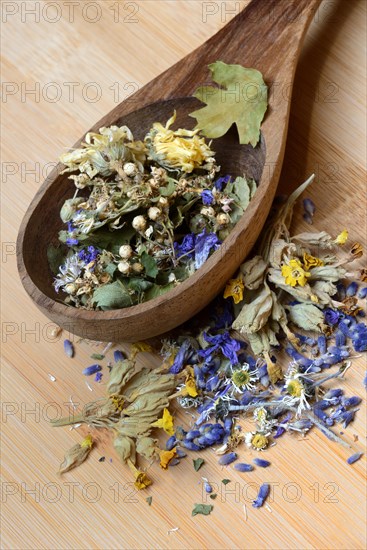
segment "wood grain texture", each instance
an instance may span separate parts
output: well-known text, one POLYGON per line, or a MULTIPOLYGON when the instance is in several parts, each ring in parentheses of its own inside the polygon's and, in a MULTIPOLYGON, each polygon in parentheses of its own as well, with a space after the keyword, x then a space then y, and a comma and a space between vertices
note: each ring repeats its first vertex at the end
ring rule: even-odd
MULTIPOLYGON (((132 2, 140 8, 136 14, 122 1, 119 24, 114 22, 113 1, 98 2, 102 14, 99 21, 89 22, 95 12, 82 13, 82 2, 76 3, 73 23, 63 1, 60 21, 51 24, 52 10, 38 19, 19 10, 2 25, 3 81, 9 84, 2 102, 3 139, 2 144, 2 366, 1 377, 2 425, 2 542, 2 549, 176 548, 319 549, 359 549, 365 546, 366 493, 365 488, 366 457, 350 467, 344 461, 352 452, 365 449, 365 400, 355 420, 345 431, 344 438, 353 445, 351 451, 334 444, 315 431, 304 440, 286 436, 263 455, 272 462, 272 468, 251 472, 251 478, 235 472, 231 466, 222 470, 211 451, 202 454, 207 464, 196 474, 190 458, 166 472, 154 465, 148 470, 155 483, 147 492, 132 496, 129 473, 119 464, 106 433, 98 434, 98 447, 83 466, 60 479, 55 473, 66 449, 80 441, 85 430, 51 429, 48 420, 68 411, 69 396, 81 405, 104 393, 103 385, 91 384, 93 393, 86 386, 81 370, 90 363, 91 347, 85 342, 79 345, 74 361, 64 357, 61 340, 69 334, 52 337, 52 323, 36 309, 23 289, 16 270, 15 242, 21 219, 55 158, 90 126, 124 98, 181 59, 220 29, 231 16, 227 11, 236 9, 235 2, 148 0, 132 2), (220 487, 211 517, 190 517, 194 503, 202 501, 201 474, 220 487), (250 505, 260 482, 273 482, 271 509, 254 510, 250 505), (98 101, 91 101, 93 89, 100 92, 98 101), (229 486, 221 486, 221 478, 233 479, 229 486), (150 508, 144 500, 149 495, 154 497, 150 508), (50 102, 58 89, 62 97, 50 102), (138 23, 130 23, 123 18, 136 18, 138 23), (104 463, 98 463, 99 456, 107 456, 104 463), (57 378, 51 383, 49 372, 57 378)), ((348 226, 351 240, 366 243, 365 154, 365 35, 366 5, 364 1, 324 0, 314 17, 296 72, 287 146, 280 182, 282 191, 287 193, 314 171, 317 179, 308 193, 318 205, 313 227, 336 234, 348 226)), ((367 364, 364 357, 355 360, 344 384, 347 394, 365 397, 362 381, 367 364)), ((299 207, 293 223, 293 232, 308 230, 299 207)), ((289 101, 287 85, 276 88, 278 102, 289 101)), ((148 366, 158 365, 158 359, 145 355, 139 363, 148 366)), ((254 454, 241 448, 242 459, 250 461, 254 454)), ((26 2, 28 8, 36 4, 44 8, 48 2, 26 2)), ((182 414, 179 420, 187 426, 191 417, 182 414)), ((252 425, 248 420, 243 427, 248 430, 252 425)))
MULTIPOLYGON (((224 173, 253 177, 259 185, 258 189, 245 214, 219 249, 195 274, 171 291, 149 302, 128 308, 106 312, 79 310, 61 303, 52 286, 53 275, 48 265, 47 250, 51 240, 57 242, 57 235, 62 226, 59 215, 62 204, 73 193, 68 174, 62 174, 63 165, 57 165, 40 188, 30 206, 20 227, 17 246, 19 272, 25 289, 43 313, 62 327, 66 326, 77 335, 94 339, 134 341, 139 331, 146 339, 167 332, 195 315, 216 296, 251 250, 267 217, 277 186, 283 159, 288 123, 290 101, 277 101, 276 89, 286 85, 290 94, 295 70, 305 32, 321 0, 300 0, 296 2, 252 0, 246 8, 208 41, 138 91, 128 100, 120 104, 92 127, 91 132, 113 125, 127 125, 137 139, 142 139, 154 122, 168 120, 176 108, 178 115, 176 126, 192 128, 195 122, 188 115, 203 104, 191 97, 198 86, 210 80, 208 65, 219 59, 228 63, 237 63, 260 70, 270 90, 268 111, 262 129, 262 141, 254 150, 251 146, 237 147, 235 129, 219 140, 213 140, 213 148, 217 153, 216 157, 224 173), (42 229, 47 222, 49 229, 47 238, 42 229), (33 260, 36 253, 40 260, 35 264, 33 260), (270 174, 263 166, 273 168, 270 174)), ((79 147, 84 138, 84 134, 74 147, 79 147)))

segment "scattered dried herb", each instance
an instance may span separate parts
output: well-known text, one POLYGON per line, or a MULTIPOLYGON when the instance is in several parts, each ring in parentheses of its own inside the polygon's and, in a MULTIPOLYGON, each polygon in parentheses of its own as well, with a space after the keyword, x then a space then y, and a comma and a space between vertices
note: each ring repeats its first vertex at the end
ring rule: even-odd
POLYGON ((201 504, 195 504, 194 508, 192 511, 192 516, 195 516, 200 514, 203 515, 209 515, 213 509, 213 505, 201 504))
POLYGON ((195 471, 198 471, 203 465, 205 461, 201 458, 196 458, 198 459, 193 459, 193 463, 195 471))

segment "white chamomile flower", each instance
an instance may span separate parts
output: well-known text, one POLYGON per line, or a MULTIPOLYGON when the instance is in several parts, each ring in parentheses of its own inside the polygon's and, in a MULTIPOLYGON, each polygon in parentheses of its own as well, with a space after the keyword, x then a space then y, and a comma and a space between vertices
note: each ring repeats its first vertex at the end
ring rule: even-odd
POLYGON ((255 384, 258 380, 258 376, 257 369, 253 370, 250 370, 249 364, 245 363, 239 367, 231 367, 231 376, 227 380, 232 384, 234 392, 242 393, 246 390, 251 390, 255 389, 255 384))
POLYGON ((297 406, 297 414, 300 414, 303 410, 311 408, 307 400, 310 396, 307 392, 306 386, 302 378, 304 378, 304 374, 299 372, 297 367, 292 364, 285 376, 285 381, 284 390, 288 393, 283 399, 283 401, 293 406, 297 406))

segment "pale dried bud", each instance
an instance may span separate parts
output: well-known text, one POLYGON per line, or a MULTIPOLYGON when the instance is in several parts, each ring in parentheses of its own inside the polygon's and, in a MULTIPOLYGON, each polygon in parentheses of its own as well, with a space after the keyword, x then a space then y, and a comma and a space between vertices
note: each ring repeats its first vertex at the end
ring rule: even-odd
POLYGON ((156 207, 150 207, 148 210, 148 217, 153 221, 155 221, 159 219, 162 213, 160 209, 156 207))
POLYGON ((122 274, 127 275, 130 271, 131 267, 129 263, 125 261, 123 261, 118 264, 118 269, 122 274))
POLYGON ((73 283, 68 283, 64 288, 65 292, 70 295, 75 294, 75 293, 77 289, 77 285, 76 285, 73 283))
POLYGON ((124 164, 123 169, 125 173, 128 177, 132 177, 138 174, 138 170, 137 166, 133 163, 132 163, 129 162, 124 164))
POLYGON ((203 207, 200 211, 201 214, 207 217, 213 217, 215 216, 215 212, 213 208, 211 207, 203 207))
POLYGON ((144 269, 143 265, 139 262, 134 262, 131 267, 134 272, 139 274, 143 272, 144 270, 144 269))
POLYGON ((228 214, 224 213, 221 213, 216 216, 216 221, 219 226, 224 226, 226 225, 230 222, 230 218, 228 214))
POLYGON ((120 257, 124 259, 128 259, 132 256, 133 252, 132 247, 129 245, 122 245, 119 249, 119 253, 120 257))
POLYGON ((132 226, 135 230, 139 232, 143 232, 146 228, 147 223, 145 218, 141 215, 134 217, 133 221, 132 222, 132 226))
POLYGON ((160 206, 164 208, 164 207, 168 206, 169 202, 167 198, 162 196, 160 197, 158 202, 160 206))

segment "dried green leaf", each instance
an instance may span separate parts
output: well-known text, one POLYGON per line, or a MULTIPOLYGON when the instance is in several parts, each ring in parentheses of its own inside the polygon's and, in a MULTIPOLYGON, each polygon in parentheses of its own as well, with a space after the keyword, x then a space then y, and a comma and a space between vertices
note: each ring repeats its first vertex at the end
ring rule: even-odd
POLYGON ((261 256, 254 256, 251 260, 247 261, 240 266, 240 270, 244 277, 244 286, 250 290, 254 290, 258 289, 260 285, 264 282, 264 278, 267 267, 266 263, 261 256))
POLYGON ((220 61, 218 61, 209 65, 213 81, 224 88, 219 88, 208 86, 199 87, 193 96, 208 105, 190 114, 197 122, 196 129, 200 129, 207 138, 217 138, 223 136, 235 122, 241 144, 251 143, 254 148, 259 140, 261 123, 267 108, 267 88, 259 71, 237 65, 228 65, 220 61))
POLYGON ((328 305, 332 303, 332 296, 336 295, 337 289, 336 285, 329 281, 325 281, 317 281, 311 285, 312 292, 317 296, 319 301, 318 303, 322 305, 328 305))
POLYGON ((136 450, 138 454, 142 456, 148 460, 151 460, 154 456, 156 452, 156 450, 157 440, 150 437, 142 437, 137 440, 136 446, 136 450))
POLYGON ((291 240, 300 243, 304 245, 313 247, 314 246, 323 249, 331 250, 335 247, 335 243, 334 243, 332 238, 327 232, 323 231, 322 232, 314 233, 305 232, 291 237, 291 240))
POLYGON ((195 516, 199 514, 204 515, 209 515, 213 509, 213 505, 199 504, 195 504, 194 508, 192 512, 192 516, 195 516))
POLYGON ((215 500, 217 497, 218 496, 217 493, 213 493, 215 494, 210 494, 209 497, 213 500, 215 500))
POLYGON ((201 458, 196 458, 198 459, 193 459, 193 463, 195 471, 197 471, 201 468, 205 461, 201 458))
POLYGON ((340 266, 336 267, 328 265, 316 267, 310 269, 310 273, 311 275, 309 279, 310 281, 317 280, 321 280, 333 282, 337 282, 345 277, 347 272, 344 268, 340 266))
POLYGON ((168 283, 170 284, 163 285, 159 285, 155 284, 145 292, 145 300, 147 301, 162 295, 169 291, 170 290, 175 287, 175 283, 168 283))
POLYGON ((103 360, 105 357, 105 355, 96 353, 93 353, 91 356, 92 359, 99 360, 103 360))
POLYGON ((313 304, 301 303, 302 304, 297 304, 288 308, 288 317, 290 320, 292 322, 302 329, 309 331, 315 331, 322 332, 325 327, 324 320, 324 316, 321 310, 313 304))
POLYGON ((93 294, 92 303, 103 310, 108 310, 121 308, 128 307, 132 305, 132 300, 130 295, 127 289, 124 284, 120 281, 115 281, 115 282, 103 285, 99 287, 95 290, 93 294))
POLYGON ((145 274, 149 277, 153 278, 154 279, 157 275, 159 271, 157 264, 155 259, 147 253, 143 252, 140 258, 140 260, 145 270, 145 274))
POLYGON ((244 305, 240 313, 233 323, 232 328, 239 331, 241 333, 245 333, 247 334, 256 332, 262 328, 266 323, 271 313, 273 304, 273 300, 271 292, 268 286, 265 284, 260 290, 256 291, 255 298, 249 303, 244 305))
POLYGON ((146 498, 146 502, 147 502, 149 506, 151 506, 153 497, 151 496, 150 496, 146 498))
POLYGON ((223 479, 222 482, 225 486, 226 485, 232 481, 229 479, 223 479))

